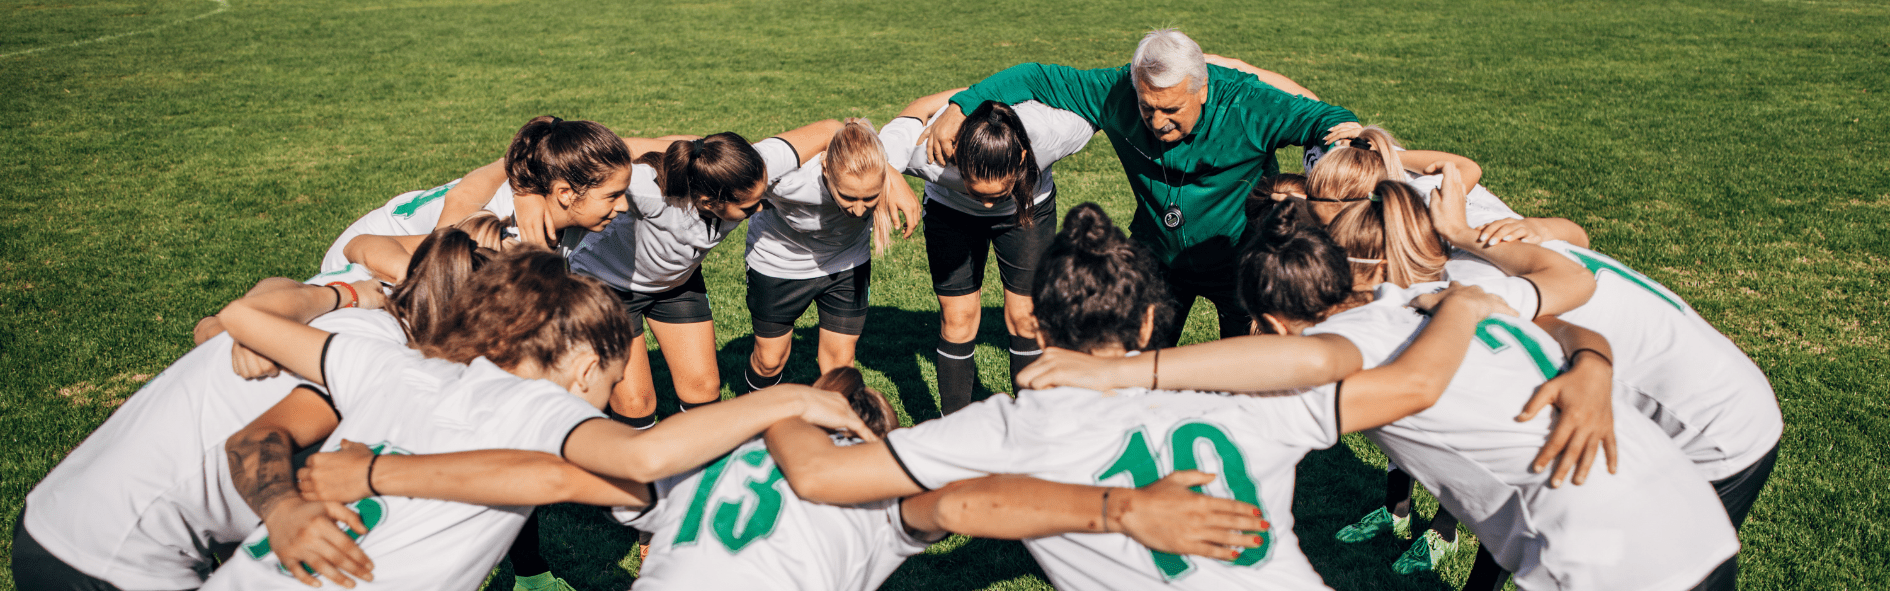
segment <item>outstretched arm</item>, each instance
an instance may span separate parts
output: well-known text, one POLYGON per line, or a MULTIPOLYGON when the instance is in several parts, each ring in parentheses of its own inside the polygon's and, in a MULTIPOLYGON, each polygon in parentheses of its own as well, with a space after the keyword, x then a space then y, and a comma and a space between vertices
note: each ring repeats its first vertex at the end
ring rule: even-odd
POLYGON ((1240 71, 1255 75, 1263 82, 1294 95, 1299 95, 1312 100, 1320 100, 1313 92, 1283 75, 1254 66, 1241 60, 1212 54, 1204 54, 1206 63, 1240 71))
POLYGON ((1555 470, 1550 479, 1551 486, 1558 486, 1573 468, 1572 482, 1578 486, 1585 481, 1598 451, 1606 454, 1608 471, 1615 474, 1618 464, 1614 433, 1612 394, 1612 352, 1606 337, 1550 315, 1535 319, 1535 323, 1549 333, 1568 353, 1569 369, 1540 386, 1517 418, 1518 422, 1530 420, 1546 406, 1554 405, 1559 413, 1549 440, 1532 463, 1532 470, 1540 472, 1554 460, 1555 470))
POLYGON ((386 495, 447 500, 471 504, 502 506, 533 506, 567 502, 601 506, 647 507, 652 497, 648 484, 596 476, 550 454, 535 451, 496 449, 440 454, 375 456, 366 445, 343 440, 338 451, 313 454, 296 476, 303 500, 350 502, 371 496, 386 495))
POLYGON ((998 475, 964 480, 904 500, 901 513, 909 528, 924 532, 952 532, 981 538, 1026 539, 1070 533, 1123 533, 1154 550, 1175 554, 1189 554, 1225 560, 1239 552, 1230 548, 1257 547, 1258 538, 1252 534, 1269 528, 1256 507, 1239 501, 1206 496, 1189 489, 1212 482, 1216 476, 1191 470, 1175 472, 1143 488, 1116 488, 1057 483, 1019 475, 998 475))
POLYGON ((896 117, 908 117, 917 119, 922 122, 929 121, 933 114, 939 111, 950 99, 954 95, 967 89, 965 88, 957 88, 918 98, 907 105, 896 117))
POLYGON ((445 201, 440 218, 436 223, 435 229, 451 226, 485 207, 495 195, 499 187, 508 180, 502 158, 467 173, 458 184, 448 190, 443 197, 445 201))
MULTIPOLYGON (((284 289, 237 299, 217 314, 220 322, 237 342, 318 385, 326 385, 322 370, 323 349, 332 334, 306 325, 311 319, 347 304, 350 294, 338 287, 300 285, 292 289, 284 289)), ((359 307, 372 309, 381 307, 384 297, 376 280, 352 283, 352 296, 359 307)))
POLYGON ((1391 362, 1346 378, 1339 386, 1340 432, 1350 433, 1385 425, 1424 410, 1435 404, 1460 368, 1478 324, 1494 312, 1511 312, 1501 299, 1476 287, 1453 284, 1444 291, 1433 295, 1442 299, 1433 308, 1431 321, 1409 347, 1391 362))
POLYGON ((799 155, 802 165, 824 151, 842 125, 840 121, 832 119, 819 121, 772 136, 788 142, 799 155))
POLYGON ((1346 339, 1334 335, 1296 336, 1272 335, 1251 335, 1145 353, 1133 357, 1103 358, 1058 348, 1046 348, 1042 356, 1018 374, 1018 385, 1031 389, 1072 386, 1101 390, 1123 387, 1160 387, 1170 389, 1247 392, 1277 390, 1331 383, 1357 371, 1362 363, 1356 348, 1346 339))
POLYGON ((882 441, 842 447, 835 445, 825 431, 804 421, 792 419, 778 422, 767 430, 766 440, 770 451, 783 475, 798 496, 811 501, 833 504, 854 504, 913 495, 924 491, 899 465, 882 441))
POLYGON ((1453 245, 1470 251, 1496 266, 1508 275, 1526 278, 1535 284, 1541 293, 1538 316, 1563 313, 1585 304, 1594 293, 1595 283, 1592 274, 1579 264, 1544 248, 1521 242, 1504 242, 1480 247, 1475 240, 1479 232, 1467 225, 1465 214, 1467 189, 1453 164, 1445 163, 1442 187, 1432 194, 1430 204, 1433 224, 1439 234, 1453 245))
POLYGON ((1461 181, 1466 190, 1479 184, 1482 173, 1480 165, 1470 158, 1448 152, 1429 150, 1407 150, 1397 154, 1406 169, 1418 172, 1426 175, 1441 174, 1446 163, 1455 164, 1461 176, 1461 181))
POLYGON ((588 471, 612 478, 650 483, 706 463, 759 434, 773 424, 786 419, 801 419, 827 427, 851 432, 868 439, 876 439, 852 411, 846 399, 839 394, 797 384, 783 384, 667 418, 652 429, 640 432, 610 420, 591 420, 574 428, 563 449, 566 460, 588 471))

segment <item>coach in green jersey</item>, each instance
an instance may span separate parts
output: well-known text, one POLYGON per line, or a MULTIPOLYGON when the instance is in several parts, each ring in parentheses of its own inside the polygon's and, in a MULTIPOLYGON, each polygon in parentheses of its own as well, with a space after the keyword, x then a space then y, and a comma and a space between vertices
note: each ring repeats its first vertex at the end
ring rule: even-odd
POLYGON ((1150 32, 1139 45, 1130 64, 1121 67, 1083 70, 1057 65, 1026 63, 1004 70, 951 97, 960 109, 948 109, 929 136, 933 161, 948 162, 963 114, 990 100, 1013 105, 1030 99, 1078 114, 1108 134, 1139 204, 1130 227, 1135 239, 1152 249, 1162 264, 1184 319, 1196 295, 1208 297, 1220 311, 1222 337, 1247 333, 1250 324, 1234 296, 1234 262, 1245 225, 1243 202, 1256 181, 1279 170, 1273 151, 1289 145, 1312 145, 1355 136, 1360 128, 1354 115, 1344 108, 1288 94, 1244 72, 1206 64, 1199 46, 1179 31, 1167 29, 1150 32))

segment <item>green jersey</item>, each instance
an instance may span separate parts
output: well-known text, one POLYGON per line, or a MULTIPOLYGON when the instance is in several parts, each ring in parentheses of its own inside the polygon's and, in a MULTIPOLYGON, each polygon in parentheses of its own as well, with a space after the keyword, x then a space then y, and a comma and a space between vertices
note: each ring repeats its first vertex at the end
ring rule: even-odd
POLYGON ((1209 65, 1209 94, 1191 134, 1172 144, 1160 142, 1142 121, 1129 67, 1080 70, 1064 66, 1026 63, 1001 71, 951 98, 967 114, 987 100, 1013 105, 1030 99, 1078 114, 1108 134, 1138 202, 1130 233, 1150 247, 1164 264, 1176 269, 1209 270, 1231 265, 1246 222, 1243 204, 1255 181, 1279 171, 1273 150, 1290 145, 1312 145, 1321 141, 1330 127, 1358 120, 1349 110, 1282 92, 1245 72, 1209 65))

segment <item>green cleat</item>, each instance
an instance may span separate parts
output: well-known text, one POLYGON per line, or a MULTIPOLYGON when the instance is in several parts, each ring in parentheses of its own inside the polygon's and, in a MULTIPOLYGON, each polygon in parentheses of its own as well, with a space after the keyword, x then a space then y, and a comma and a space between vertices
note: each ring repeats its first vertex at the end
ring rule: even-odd
POLYGON ((548 572, 528 577, 515 577, 514 591, 576 591, 573 587, 561 579, 548 572))
POLYGON ((1428 529, 1394 562, 1392 569, 1399 574, 1405 575, 1434 570, 1441 560, 1455 552, 1458 546, 1457 541, 1445 542, 1437 531, 1428 529))
POLYGON ((1354 524, 1344 527, 1335 534, 1335 538, 1341 542, 1354 543, 1365 541, 1376 537, 1388 530, 1401 539, 1410 539, 1410 516, 1396 517, 1381 506, 1354 524))

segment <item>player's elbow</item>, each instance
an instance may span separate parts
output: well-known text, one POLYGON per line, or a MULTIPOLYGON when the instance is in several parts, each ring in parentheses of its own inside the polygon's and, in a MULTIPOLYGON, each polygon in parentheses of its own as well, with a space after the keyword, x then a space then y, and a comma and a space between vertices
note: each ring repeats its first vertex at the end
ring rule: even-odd
POLYGON ((795 461, 777 463, 784 477, 797 496, 807 501, 832 504, 850 504, 858 501, 850 498, 847 492, 849 487, 837 475, 838 465, 820 458, 801 458, 795 461))

